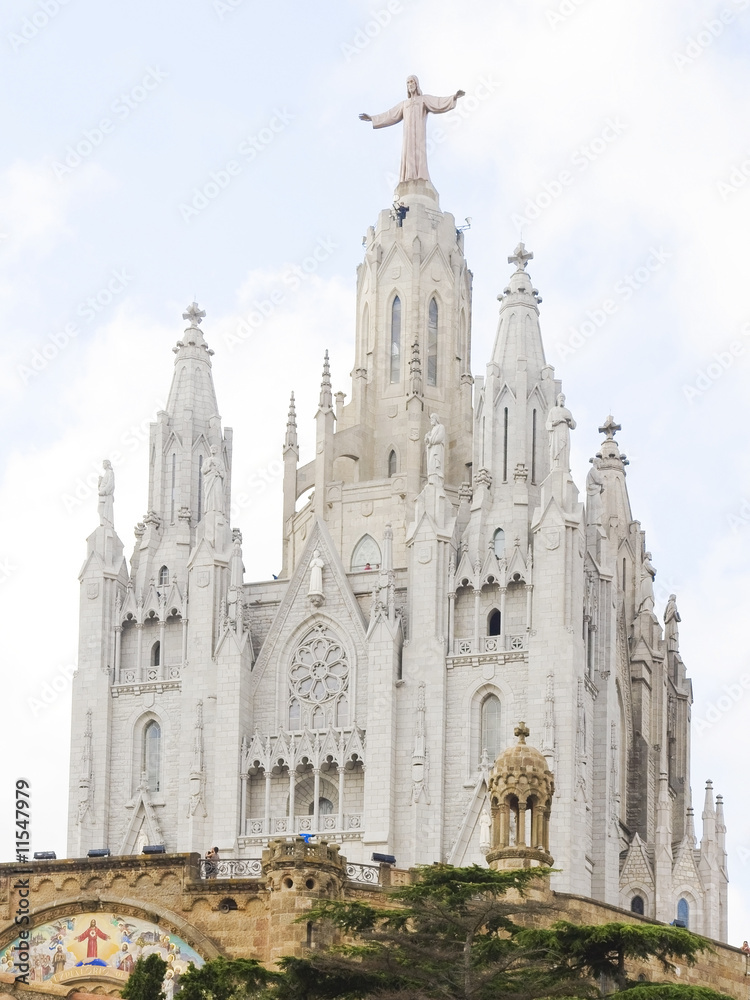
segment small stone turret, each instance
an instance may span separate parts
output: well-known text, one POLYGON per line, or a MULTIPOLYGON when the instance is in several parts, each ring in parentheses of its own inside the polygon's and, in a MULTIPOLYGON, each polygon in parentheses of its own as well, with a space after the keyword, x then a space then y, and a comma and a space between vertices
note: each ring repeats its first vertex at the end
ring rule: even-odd
POLYGON ((489 788, 492 816, 491 845, 486 859, 492 869, 501 869, 553 865, 553 859, 549 852, 549 821, 555 781, 540 750, 525 744, 530 731, 522 721, 514 731, 519 742, 499 755, 490 775, 489 788))
POLYGON ((308 924, 307 928, 297 920, 314 901, 324 898, 339 898, 346 878, 346 859, 339 854, 340 846, 323 840, 310 844, 300 837, 293 840, 272 840, 262 854, 262 865, 269 894, 270 940, 271 944, 270 959, 274 960, 286 955, 301 955, 314 944, 331 944, 330 931, 308 924))

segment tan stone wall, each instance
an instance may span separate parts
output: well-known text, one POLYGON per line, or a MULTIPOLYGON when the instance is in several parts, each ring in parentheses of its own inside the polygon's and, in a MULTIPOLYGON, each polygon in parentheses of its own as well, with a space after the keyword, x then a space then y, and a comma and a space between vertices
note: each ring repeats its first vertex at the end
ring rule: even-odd
MULTIPOLYGON (((345 880, 345 859, 338 853, 338 845, 305 844, 300 840, 287 844, 277 842, 264 856, 264 879, 201 879, 198 854, 117 857, 36 862, 32 865, 0 864, 0 950, 17 938, 20 929, 14 919, 20 897, 14 883, 29 879, 30 928, 70 914, 109 909, 151 921, 179 935, 207 960, 220 955, 255 958, 269 963, 285 955, 304 955, 307 949, 307 923, 297 920, 315 900, 327 897, 357 899, 376 905, 388 905, 387 884, 401 885, 409 880, 409 872, 381 868, 381 886, 358 884, 345 880), (221 905, 230 899, 237 909, 221 905)), ((648 979, 665 979, 708 986, 741 1000, 747 998, 750 981, 747 957, 738 949, 714 941, 712 954, 703 953, 695 966, 680 965, 680 975, 666 976, 656 964, 643 968, 648 979)), ((564 919, 576 923, 649 922, 630 912, 581 897, 557 893, 544 893, 551 907, 544 923, 564 919)), ((69 986, 15 986, 10 976, 0 974, 0 991, 21 1000, 37 995, 67 996, 76 991, 69 986)), ((313 930, 314 947, 329 943, 323 928, 313 930)), ((641 968, 633 966, 629 974, 637 976, 641 968)))

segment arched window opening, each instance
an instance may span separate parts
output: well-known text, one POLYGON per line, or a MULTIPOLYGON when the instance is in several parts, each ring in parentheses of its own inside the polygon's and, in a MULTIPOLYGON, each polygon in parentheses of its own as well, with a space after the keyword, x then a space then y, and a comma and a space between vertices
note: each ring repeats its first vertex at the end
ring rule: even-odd
POLYGON ((161 662, 161 652, 160 641, 157 640, 153 645, 151 649, 151 655, 150 660, 151 666, 159 666, 161 662))
POLYGON ((429 306, 428 323, 427 352, 427 385, 432 386, 437 386, 438 319, 438 307, 435 298, 431 298, 429 306))
POLYGON ((401 304, 400 299, 397 295, 392 302, 391 319, 390 358, 390 382, 393 383, 400 381, 401 343, 401 304))
POLYGON ((299 730, 301 727, 301 707, 300 702, 296 699, 292 699, 289 706, 289 729, 293 731, 299 730))
POLYGON ((158 792, 160 788, 161 728, 157 721, 152 720, 145 726, 143 740, 143 771, 145 772, 148 789, 152 792, 158 792))
POLYGON ((308 948, 312 948, 313 942, 313 923, 309 920, 306 925, 306 945, 308 948))
POLYGON ((536 485, 536 461, 537 439, 537 411, 535 408, 532 413, 532 436, 531 459, 531 481, 532 485, 536 485))
POLYGON ((200 454, 198 462, 198 500, 197 521, 202 520, 202 504, 203 482, 203 456, 200 454))
POLYGON ((347 697, 341 697, 337 704, 336 719, 336 723, 339 728, 347 726, 349 722, 349 706, 347 697))
MULTIPOLYGON (((319 815, 331 815, 334 811, 334 807, 332 801, 325 797, 319 797, 318 802, 318 809, 319 815)), ((308 815, 314 815, 314 800, 310 802, 308 809, 308 815)))
POLYGON ((395 450, 391 450, 388 457, 388 477, 390 478, 397 474, 397 458, 395 450))
POLYGON ((488 636, 501 636, 501 612, 497 609, 493 609, 488 616, 488 636))
POLYGON ((158 581, 158 585, 163 587, 169 585, 169 573, 168 568, 165 564, 159 569, 158 581))
POLYGON ((503 528, 499 528, 494 532, 493 539, 493 546, 495 557, 498 559, 504 558, 505 552, 505 534, 503 528))
POLYGON ((500 700, 495 694, 489 694, 482 703, 481 710, 481 751, 486 750, 491 761, 495 760, 501 750, 500 727, 500 700))
POLYGON ((639 895, 636 895, 632 898, 630 906, 631 912, 643 916, 645 911, 643 898, 639 895))
POLYGON ((322 707, 319 706, 314 709, 312 717, 312 729, 316 730, 325 729, 325 713, 322 707))
POLYGON ((171 523, 174 523, 175 517, 176 480, 176 454, 173 452, 171 466, 171 490, 170 494, 171 498, 171 523))
POLYGON ((681 897, 678 902, 677 911, 677 919, 678 925, 689 929, 689 905, 687 901, 684 897, 681 897))
POLYGON ((503 430, 503 482, 508 482, 508 447, 509 425, 509 412, 508 407, 504 407, 503 430))
POLYGON ((362 537, 355 547, 352 555, 351 566, 351 571, 356 572, 376 569, 380 567, 381 559, 381 552, 378 544, 373 537, 368 534, 362 537))

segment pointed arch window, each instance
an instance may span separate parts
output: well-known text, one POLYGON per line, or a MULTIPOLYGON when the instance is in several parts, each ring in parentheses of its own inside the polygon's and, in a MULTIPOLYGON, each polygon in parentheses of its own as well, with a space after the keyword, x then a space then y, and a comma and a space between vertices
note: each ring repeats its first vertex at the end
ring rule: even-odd
POLYGON ((317 707, 313 710, 312 719, 312 730, 320 730, 325 729, 325 712, 321 707, 317 707))
POLYGON ((493 539, 493 548, 495 557, 498 559, 504 558, 505 554, 505 536, 503 528, 499 528, 494 532, 493 539))
POLYGON ((336 714, 336 723, 339 728, 347 727, 349 723, 349 704, 346 696, 342 696, 337 703, 336 714))
POLYGON ((497 609, 493 609, 488 616, 488 636, 501 636, 501 612, 497 609))
POLYGON ((151 666, 159 666, 161 662, 161 643, 157 640, 153 645, 151 651, 151 666))
POLYGON ((401 365, 401 302, 399 296, 395 296, 391 309, 390 363, 390 382, 393 383, 400 381, 401 365))
POLYGON ((438 306, 434 296, 430 301, 428 313, 427 360, 427 386, 437 386, 438 335, 438 306))
POLYGON ((397 471, 397 458, 395 450, 391 450, 388 457, 388 477, 391 478, 396 475, 397 471))
POLYGON ((301 729, 301 709, 300 702, 296 699, 292 699, 289 706, 289 730, 294 731, 301 729))
POLYGON ((351 566, 351 572, 357 572, 379 568, 381 561, 381 554, 380 547, 372 536, 366 533, 359 541, 355 547, 352 555, 351 566))
POLYGON ((501 750, 500 723, 501 707, 499 698, 493 694, 488 694, 482 702, 481 711, 481 751, 486 750, 491 761, 495 760, 501 750))
POLYGON ((158 792, 160 787, 161 741, 161 727, 157 721, 151 719, 145 727, 143 737, 143 748, 142 769, 145 774, 148 788, 151 792, 158 792))
POLYGON ((198 492, 197 515, 197 521, 202 520, 202 506, 203 484, 203 456, 200 454, 198 462, 198 492))
POLYGON ((678 902, 677 911, 677 921, 686 928, 689 928, 689 905, 687 900, 683 897, 681 897, 678 902))
POLYGON ((171 470, 171 523, 174 523, 175 517, 176 478, 176 454, 172 453, 171 470))
POLYGON ((158 581, 158 585, 163 587, 168 586, 169 582, 169 573, 168 568, 165 564, 159 569, 158 581))
POLYGON ((643 916, 645 908, 643 899, 640 895, 636 895, 632 898, 630 908, 633 913, 643 916))

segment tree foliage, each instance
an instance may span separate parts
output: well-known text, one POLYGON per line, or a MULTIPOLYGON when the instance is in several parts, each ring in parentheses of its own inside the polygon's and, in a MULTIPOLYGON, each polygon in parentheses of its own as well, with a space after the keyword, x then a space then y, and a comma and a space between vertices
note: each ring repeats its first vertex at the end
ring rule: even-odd
POLYGON ((266 989, 278 977, 254 959, 238 959, 230 960, 223 957, 219 957, 205 963, 200 969, 191 964, 186 972, 181 976, 179 996, 180 1000, 243 1000, 247 998, 268 996, 266 989))
POLYGON ((121 996, 127 1000, 164 1000, 163 983, 167 967, 167 962, 154 952, 145 959, 139 958, 135 964, 131 973, 121 992, 121 996))

